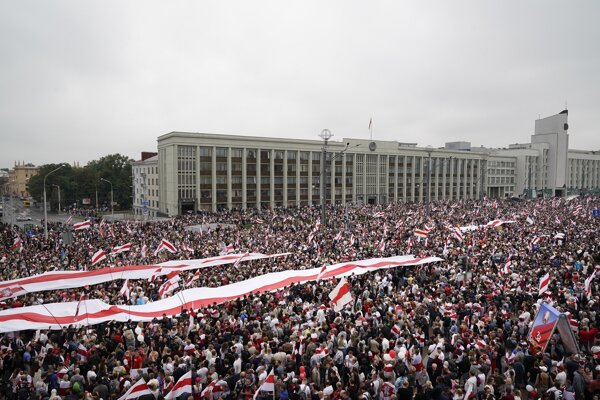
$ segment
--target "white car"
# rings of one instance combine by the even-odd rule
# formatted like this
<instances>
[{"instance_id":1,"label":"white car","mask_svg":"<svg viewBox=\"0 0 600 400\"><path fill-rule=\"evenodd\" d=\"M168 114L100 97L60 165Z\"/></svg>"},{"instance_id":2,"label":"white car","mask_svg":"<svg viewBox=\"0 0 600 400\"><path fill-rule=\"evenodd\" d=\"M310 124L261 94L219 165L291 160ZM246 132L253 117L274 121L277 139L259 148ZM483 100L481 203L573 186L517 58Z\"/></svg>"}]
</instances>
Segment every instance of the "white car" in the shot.
<instances>
[{"instance_id":1,"label":"white car","mask_svg":"<svg viewBox=\"0 0 600 400\"><path fill-rule=\"evenodd\" d=\"M32 219L29 215L21 214L15 219L18 221L32 221Z\"/></svg>"}]
</instances>

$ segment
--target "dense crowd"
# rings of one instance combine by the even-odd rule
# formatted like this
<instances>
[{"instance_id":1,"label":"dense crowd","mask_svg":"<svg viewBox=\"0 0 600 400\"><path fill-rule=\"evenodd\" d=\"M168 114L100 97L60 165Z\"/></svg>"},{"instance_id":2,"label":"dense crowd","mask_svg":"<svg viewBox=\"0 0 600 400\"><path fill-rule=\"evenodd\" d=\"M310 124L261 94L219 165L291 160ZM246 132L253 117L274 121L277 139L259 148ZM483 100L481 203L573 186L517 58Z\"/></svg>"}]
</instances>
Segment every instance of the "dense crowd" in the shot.
<instances>
[{"instance_id":1,"label":"dense crowd","mask_svg":"<svg viewBox=\"0 0 600 400\"><path fill-rule=\"evenodd\" d=\"M73 232L71 244L67 238L68 225L50 223L48 241L37 227L29 236L6 224L0 228L0 272L2 281L57 270L83 270L113 265L149 265L172 259L195 259L215 256L233 247L235 252L290 253L288 257L248 261L203 270L194 287L217 287L276 270L313 268L346 261L405 254L442 257L444 261L413 267L390 269L348 278L354 301L337 314L330 306L328 296L337 283L335 279L295 285L273 293L256 294L233 301L143 323L107 323L86 327L65 327L61 330L11 332L0 338L1 391L7 399L118 399L142 376L152 393L142 398L157 399L167 395L181 376L192 370L193 390L180 398L267 399L422 399L431 400L596 399L600 388L599 285L592 279L590 294L584 290L584 283L600 264L598 237L600 218L591 217L591 209L600 208L599 198L583 197L573 199L466 201L432 203L428 211L421 203L329 208L327 224L319 224L320 208L233 211L183 216L159 222L95 220L90 229ZM135 280L129 301L118 294L123 282L118 280L84 288L33 293L2 301L3 308L77 300L81 294L113 304L142 304L158 300L159 281ZM542 301L570 315L580 352L568 352L556 332L544 352L531 348L526 337ZM92 267L90 258L100 247L106 250L131 242L132 248ZM455 226L480 226L497 219L515 222L463 232L462 242L452 234ZM164 237L177 247L178 253L152 253ZM275 375L275 392L258 390L272 370ZM552 280L545 295L538 295L538 282L548 272ZM17 236L23 240L21 251L9 251ZM184 229L192 225L209 226L201 232ZM415 237L415 229L428 230L427 237ZM76 352L81 343L90 351L85 356ZM193 271L181 275L184 281Z\"/></svg>"}]
</instances>

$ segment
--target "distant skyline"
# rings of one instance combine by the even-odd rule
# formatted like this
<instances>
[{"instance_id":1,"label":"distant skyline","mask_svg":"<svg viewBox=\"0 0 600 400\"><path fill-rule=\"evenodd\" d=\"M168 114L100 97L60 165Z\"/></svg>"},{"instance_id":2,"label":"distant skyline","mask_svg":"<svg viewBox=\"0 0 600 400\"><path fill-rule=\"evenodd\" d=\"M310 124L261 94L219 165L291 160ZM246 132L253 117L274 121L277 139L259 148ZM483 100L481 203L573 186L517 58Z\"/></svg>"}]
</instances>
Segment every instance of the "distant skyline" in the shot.
<instances>
[{"instance_id":1,"label":"distant skyline","mask_svg":"<svg viewBox=\"0 0 600 400\"><path fill-rule=\"evenodd\" d=\"M570 3L554 0L487 2L471 0L417 2L393 1L368 2L342 1L288 3L276 1L176 2L0 0L0 168L12 168L16 160L37 165L60 162L85 163L116 152L138 160L142 151L156 151L156 137L172 131L199 132L318 140L321 129L330 129L336 141L345 138L369 138L368 120L373 119L373 138L441 147L448 141L470 141L473 146L500 147L529 141L536 118L554 115L569 106L570 148L600 151L600 54L598 50L600 3L592 0Z\"/></svg>"}]
</instances>

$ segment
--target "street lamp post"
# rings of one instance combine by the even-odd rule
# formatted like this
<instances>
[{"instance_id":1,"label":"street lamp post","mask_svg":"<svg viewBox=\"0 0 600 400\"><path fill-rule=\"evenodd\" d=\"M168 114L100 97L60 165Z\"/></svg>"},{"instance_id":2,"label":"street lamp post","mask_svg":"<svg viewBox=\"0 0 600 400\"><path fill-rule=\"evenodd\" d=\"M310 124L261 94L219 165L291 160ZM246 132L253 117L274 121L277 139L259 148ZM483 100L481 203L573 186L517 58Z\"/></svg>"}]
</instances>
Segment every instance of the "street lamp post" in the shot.
<instances>
[{"instance_id":1,"label":"street lamp post","mask_svg":"<svg viewBox=\"0 0 600 400\"><path fill-rule=\"evenodd\" d=\"M322 148L321 161L320 182L320 186L321 194L320 192L322 212L321 221L321 225L325 230L326 224L326 198L325 194L326 182L325 184L326 176L326 167L325 169L326 161L326 156L327 152L326 149L328 141L333 135L328 129L323 129L319 135L324 141L324 144Z\"/></svg>"},{"instance_id":2,"label":"street lamp post","mask_svg":"<svg viewBox=\"0 0 600 400\"><path fill-rule=\"evenodd\" d=\"M426 191L426 217L428 218L430 214L430 178L431 172L430 174L431 164L431 156L432 150L429 145L427 151L428 156L426 174L427 172L426 181L427 188Z\"/></svg>"},{"instance_id":3,"label":"street lamp post","mask_svg":"<svg viewBox=\"0 0 600 400\"><path fill-rule=\"evenodd\" d=\"M113 190L113 186L112 182L104 178L101 178L101 180L110 184L111 190L111 217L113 224L114 222L114 203Z\"/></svg>"},{"instance_id":4,"label":"street lamp post","mask_svg":"<svg viewBox=\"0 0 600 400\"><path fill-rule=\"evenodd\" d=\"M58 191L58 215L60 215L61 207L61 198L60 185L53 184L52 186L55 187L57 187Z\"/></svg>"},{"instance_id":5,"label":"street lamp post","mask_svg":"<svg viewBox=\"0 0 600 400\"><path fill-rule=\"evenodd\" d=\"M43 190L44 212L44 236L47 241L48 238L47 215L47 204L46 183L46 178L51 174L59 170L64 167L64 165L60 165L59 167L51 171L44 176L43 185Z\"/></svg>"}]
</instances>

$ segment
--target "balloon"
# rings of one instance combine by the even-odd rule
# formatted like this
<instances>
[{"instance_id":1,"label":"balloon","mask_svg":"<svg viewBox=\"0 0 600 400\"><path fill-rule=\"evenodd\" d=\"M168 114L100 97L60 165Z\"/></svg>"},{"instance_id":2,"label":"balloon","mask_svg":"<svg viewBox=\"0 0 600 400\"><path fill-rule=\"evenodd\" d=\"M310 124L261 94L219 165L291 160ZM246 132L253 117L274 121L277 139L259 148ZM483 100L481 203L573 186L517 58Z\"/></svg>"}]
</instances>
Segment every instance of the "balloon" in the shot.
<instances>
[{"instance_id":1,"label":"balloon","mask_svg":"<svg viewBox=\"0 0 600 400\"><path fill-rule=\"evenodd\" d=\"M305 366L300 366L299 369L300 373L305 373Z\"/></svg>"},{"instance_id":2,"label":"balloon","mask_svg":"<svg viewBox=\"0 0 600 400\"><path fill-rule=\"evenodd\" d=\"M395 359L396 358L396 354L395 349L394 351L393 349L389 351L389 354L392 359Z\"/></svg>"},{"instance_id":3,"label":"balloon","mask_svg":"<svg viewBox=\"0 0 600 400\"><path fill-rule=\"evenodd\" d=\"M300 376L300 380L302 380L306 378L306 374L303 372L301 372L299 376Z\"/></svg>"}]
</instances>

